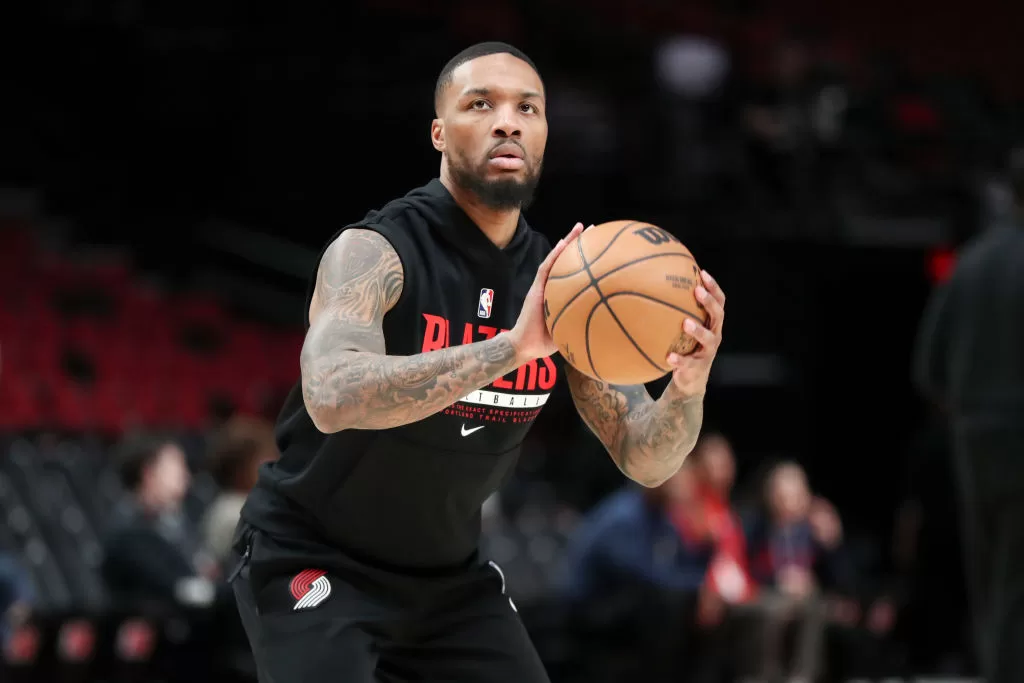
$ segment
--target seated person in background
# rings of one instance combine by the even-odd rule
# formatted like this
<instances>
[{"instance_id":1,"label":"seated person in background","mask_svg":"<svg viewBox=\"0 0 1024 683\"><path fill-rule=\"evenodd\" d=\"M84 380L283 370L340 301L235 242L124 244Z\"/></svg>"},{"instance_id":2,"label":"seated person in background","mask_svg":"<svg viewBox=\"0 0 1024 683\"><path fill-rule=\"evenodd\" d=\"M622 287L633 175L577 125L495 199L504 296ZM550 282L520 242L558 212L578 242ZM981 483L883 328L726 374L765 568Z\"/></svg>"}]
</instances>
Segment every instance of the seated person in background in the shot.
<instances>
[{"instance_id":1,"label":"seated person in background","mask_svg":"<svg viewBox=\"0 0 1024 683\"><path fill-rule=\"evenodd\" d=\"M784 462L773 468L767 478L765 494L766 513L755 519L748 537L752 561L752 574L760 585L772 587L785 594L799 597L810 594L815 590L818 572L828 569L827 562L842 543L842 525L832 506L825 500L812 495L803 468L794 463Z\"/></svg>"},{"instance_id":2,"label":"seated person in background","mask_svg":"<svg viewBox=\"0 0 1024 683\"><path fill-rule=\"evenodd\" d=\"M686 643L695 619L697 598L715 546L702 530L694 469L687 463L669 480L653 490L629 485L607 497L586 514L569 541L566 556L567 569L565 591L573 621L592 643L607 641L613 647L629 648L630 658L643 670L624 672L620 675L673 676L685 665ZM594 647L605 648L603 654L610 654L603 643Z\"/></svg>"},{"instance_id":3,"label":"seated person in background","mask_svg":"<svg viewBox=\"0 0 1024 683\"><path fill-rule=\"evenodd\" d=\"M722 435L714 432L702 436L691 457L697 478L697 489L708 534L715 544L715 549L702 594L700 619L703 624L714 625L722 620L725 605L745 602L751 599L756 587L748 575L746 542L742 523L732 504L731 497L735 476L735 459L730 442Z\"/></svg>"},{"instance_id":4,"label":"seated person in background","mask_svg":"<svg viewBox=\"0 0 1024 683\"><path fill-rule=\"evenodd\" d=\"M629 485L609 496L587 513L570 540L568 551L568 596L575 602L605 595L618 586L641 585L672 590L697 592L703 580L712 549L707 539L701 538L696 521L682 533L679 524L683 510L697 510L696 483L692 466L684 466L673 477L657 488L649 489Z\"/></svg>"},{"instance_id":5,"label":"seated person in background","mask_svg":"<svg viewBox=\"0 0 1024 683\"><path fill-rule=\"evenodd\" d=\"M744 530L739 516L735 511L731 498L736 469L733 451L730 442L720 433L708 432L700 438L690 459L696 478L696 507L691 511L684 510L678 517L680 526L706 539L714 550L699 594L696 621L699 642L690 658L690 676L687 680L693 683L717 682L736 679L744 665L736 656L736 624L733 607L749 602L756 593L756 586L748 574ZM698 523L702 528L694 528Z\"/></svg>"},{"instance_id":6,"label":"seated person in background","mask_svg":"<svg viewBox=\"0 0 1024 683\"><path fill-rule=\"evenodd\" d=\"M191 477L183 450L172 440L153 437L141 437L128 440L121 447L118 466L127 495L105 540L103 576L114 597L129 602L141 600L168 603L177 601L205 603L213 599L214 587L201 577L215 577L218 568L200 552L198 542L182 511L182 505L190 485Z\"/></svg>"},{"instance_id":7,"label":"seated person in background","mask_svg":"<svg viewBox=\"0 0 1024 683\"><path fill-rule=\"evenodd\" d=\"M220 490L204 516L201 527L204 546L208 553L222 566L230 560L233 536L238 523L240 512L248 494L256 482L259 467L264 463L276 459L279 455L272 424L259 418L244 416L235 416L219 428L210 438L208 454L208 467Z\"/></svg>"},{"instance_id":8,"label":"seated person in background","mask_svg":"<svg viewBox=\"0 0 1024 683\"><path fill-rule=\"evenodd\" d=\"M834 509L826 500L812 496L804 470L796 463L784 462L773 468L768 475L765 488L765 513L755 520L747 536L751 574L761 589L756 606L762 625L763 673L770 681L782 673L782 643L784 632L792 622L801 622L801 627L791 681L814 681L818 675L825 625L825 604L820 591L843 570L837 553L842 542L842 525Z\"/></svg>"}]
</instances>

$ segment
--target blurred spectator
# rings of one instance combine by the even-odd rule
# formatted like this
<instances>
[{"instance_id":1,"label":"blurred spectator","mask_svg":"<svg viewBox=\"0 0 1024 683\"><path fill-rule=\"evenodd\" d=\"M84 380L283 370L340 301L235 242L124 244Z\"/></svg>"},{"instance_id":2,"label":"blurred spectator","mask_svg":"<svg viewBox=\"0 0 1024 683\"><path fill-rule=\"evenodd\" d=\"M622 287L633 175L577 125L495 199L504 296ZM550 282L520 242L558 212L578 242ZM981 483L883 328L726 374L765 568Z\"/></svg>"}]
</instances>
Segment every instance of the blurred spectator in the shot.
<instances>
[{"instance_id":1,"label":"blurred spectator","mask_svg":"<svg viewBox=\"0 0 1024 683\"><path fill-rule=\"evenodd\" d=\"M690 459L697 478L697 495L700 502L699 517L704 523L707 535L714 545L714 552L699 596L697 616L699 648L692 662L693 681L724 681L730 673L732 678L754 667L753 663L741 661L736 655L736 638L747 635L737 631L736 606L744 605L756 597L756 588L748 573L746 543L742 523L731 500L736 473L735 457L730 442L719 432L706 432L700 439Z\"/></svg>"},{"instance_id":2,"label":"blurred spectator","mask_svg":"<svg viewBox=\"0 0 1024 683\"><path fill-rule=\"evenodd\" d=\"M812 495L804 470L795 463L783 462L769 472L765 487L766 513L754 520L748 536L752 575L761 587L755 608L761 622L762 674L772 681L790 668L790 676L802 681L813 681L820 674L826 612L823 592L836 577L844 574L837 553L843 538L842 525L834 508L827 502ZM783 637L793 623L799 625L799 635L792 667L783 666Z\"/></svg>"},{"instance_id":3,"label":"blurred spectator","mask_svg":"<svg viewBox=\"0 0 1024 683\"><path fill-rule=\"evenodd\" d=\"M208 466L219 488L219 492L204 515L202 522L202 535L205 548L216 561L222 565L231 557L232 540L246 496L255 484L260 466L264 463L275 459L279 456L272 424L265 420L246 416L234 416L210 437Z\"/></svg>"},{"instance_id":4,"label":"blurred spectator","mask_svg":"<svg viewBox=\"0 0 1024 683\"><path fill-rule=\"evenodd\" d=\"M126 600L136 599L170 603L176 601L206 603L213 599L212 587L200 577L213 578L218 570L200 550L198 540L182 511L182 505L190 484L190 475L183 450L174 441L153 437L130 438L122 445L119 462L121 479L128 494L120 509L105 545L103 574L114 597Z\"/></svg>"},{"instance_id":5,"label":"blurred spectator","mask_svg":"<svg viewBox=\"0 0 1024 683\"><path fill-rule=\"evenodd\" d=\"M692 467L685 466L673 477L656 489L646 489L630 485L611 495L587 514L575 533L569 549L570 595L574 600L583 600L608 593L618 586L638 583L671 590L695 591L701 586L711 552L704 530L695 523L680 528L679 523L685 512L695 509L698 504L695 476Z\"/></svg>"},{"instance_id":6,"label":"blurred spectator","mask_svg":"<svg viewBox=\"0 0 1024 683\"><path fill-rule=\"evenodd\" d=\"M713 610L712 604L732 604L744 602L751 598L755 588L748 574L746 541L741 521L730 500L735 477L735 459L730 442L722 434L710 433L702 436L692 457L698 480L698 491L709 532L716 544L715 554L709 569L705 594L717 597L720 602L704 602L705 610ZM704 611L701 617L712 622L720 620L711 611Z\"/></svg>"},{"instance_id":7,"label":"blurred spectator","mask_svg":"<svg viewBox=\"0 0 1024 683\"><path fill-rule=\"evenodd\" d=\"M21 566L16 557L0 548L0 647L6 643L15 628L26 621L30 617L34 591L31 579L27 571Z\"/></svg>"},{"instance_id":8,"label":"blurred spectator","mask_svg":"<svg viewBox=\"0 0 1024 683\"><path fill-rule=\"evenodd\" d=\"M699 517L700 504L693 467L686 463L677 474L656 489L646 489L630 484L592 508L574 532L567 549L567 572L565 590L576 627L591 643L600 643L606 656L621 647L635 666L620 675L675 676L685 669L684 661L694 648L688 646L696 614L697 600L714 547Z\"/></svg>"},{"instance_id":9,"label":"blurred spectator","mask_svg":"<svg viewBox=\"0 0 1024 683\"><path fill-rule=\"evenodd\" d=\"M923 316L915 359L915 378L920 389L943 410L951 421L955 470L961 496L968 585L981 673L989 683L1024 680L1024 599L1024 483L1024 277L1024 151L1011 158L1010 173L1016 207L1011 217L987 229L962 248L951 278L934 292Z\"/></svg>"}]
</instances>

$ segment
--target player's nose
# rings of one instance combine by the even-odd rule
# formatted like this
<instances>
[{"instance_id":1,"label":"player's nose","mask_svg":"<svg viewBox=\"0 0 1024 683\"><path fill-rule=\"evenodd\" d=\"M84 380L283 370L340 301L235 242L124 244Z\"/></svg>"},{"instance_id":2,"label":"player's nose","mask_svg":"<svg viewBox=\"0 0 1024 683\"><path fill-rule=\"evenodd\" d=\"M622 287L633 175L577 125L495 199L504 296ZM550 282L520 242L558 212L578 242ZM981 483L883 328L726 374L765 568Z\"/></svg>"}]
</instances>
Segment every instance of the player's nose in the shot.
<instances>
[{"instance_id":1,"label":"player's nose","mask_svg":"<svg viewBox=\"0 0 1024 683\"><path fill-rule=\"evenodd\" d=\"M518 118L514 113L509 111L508 108L502 107L497 111L497 115L492 130L492 135L496 137L506 138L511 137L521 137L522 131Z\"/></svg>"}]
</instances>

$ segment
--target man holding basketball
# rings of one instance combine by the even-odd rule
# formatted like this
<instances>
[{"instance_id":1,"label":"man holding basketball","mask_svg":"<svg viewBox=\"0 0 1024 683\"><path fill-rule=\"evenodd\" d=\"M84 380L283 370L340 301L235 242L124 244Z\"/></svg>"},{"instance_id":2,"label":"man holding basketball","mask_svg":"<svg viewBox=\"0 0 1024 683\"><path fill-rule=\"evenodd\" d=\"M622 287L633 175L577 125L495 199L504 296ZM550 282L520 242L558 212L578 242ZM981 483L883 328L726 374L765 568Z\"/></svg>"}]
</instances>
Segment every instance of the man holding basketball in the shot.
<instances>
[{"instance_id":1,"label":"man holding basketball","mask_svg":"<svg viewBox=\"0 0 1024 683\"><path fill-rule=\"evenodd\" d=\"M431 141L441 155L441 176L337 232L327 242L308 295L308 330L301 356L301 378L285 402L276 428L281 457L265 467L242 512L235 547L241 557L231 579L263 683L356 682L413 680L538 682L548 678L507 594L500 568L478 557L480 506L505 480L515 465L523 438L546 401L562 366L579 412L626 475L644 486L656 486L676 472L698 438L709 371L721 338L725 295L706 272L696 296L711 316L707 327L690 323L684 330L702 345L693 355L667 357L674 379L656 401L640 386L613 386L588 378L560 360L544 322L544 286L553 261L584 229L580 223L553 248L528 226L520 211L537 186L547 137L544 86L530 58L505 43L476 44L451 60L438 78Z\"/></svg>"}]
</instances>

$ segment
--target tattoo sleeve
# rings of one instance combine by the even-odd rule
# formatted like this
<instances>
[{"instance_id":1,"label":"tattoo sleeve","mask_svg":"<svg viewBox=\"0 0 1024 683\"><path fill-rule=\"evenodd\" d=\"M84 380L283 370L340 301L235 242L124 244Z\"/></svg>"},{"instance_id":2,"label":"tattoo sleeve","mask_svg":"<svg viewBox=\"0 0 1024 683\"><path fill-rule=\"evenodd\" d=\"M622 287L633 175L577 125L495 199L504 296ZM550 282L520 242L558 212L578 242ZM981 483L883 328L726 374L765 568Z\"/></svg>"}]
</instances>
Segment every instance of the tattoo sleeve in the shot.
<instances>
[{"instance_id":1,"label":"tattoo sleeve","mask_svg":"<svg viewBox=\"0 0 1024 683\"><path fill-rule=\"evenodd\" d=\"M516 349L507 334L500 334L485 341L408 356L387 356L382 326L384 315L398 302L404 283L403 265L390 243L376 232L354 228L347 231L327 249L321 263L310 309L310 323L301 354L302 389L307 410L319 430L330 433L346 429L381 429L399 426L423 419L509 372L518 365Z\"/></svg>"},{"instance_id":2,"label":"tattoo sleeve","mask_svg":"<svg viewBox=\"0 0 1024 683\"><path fill-rule=\"evenodd\" d=\"M654 401L643 386L617 386L593 379L568 366L566 370L569 387L575 404L583 420L604 445L618 467L627 477L647 487L657 486L676 472L695 445L703 420L703 396L687 397L679 393L671 382L660 398Z\"/></svg>"}]
</instances>

